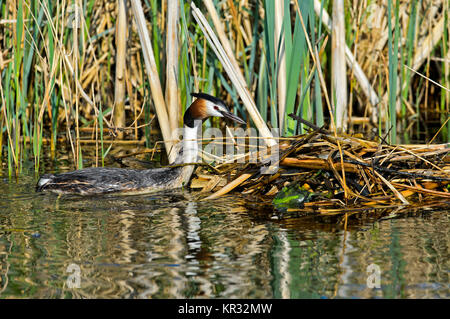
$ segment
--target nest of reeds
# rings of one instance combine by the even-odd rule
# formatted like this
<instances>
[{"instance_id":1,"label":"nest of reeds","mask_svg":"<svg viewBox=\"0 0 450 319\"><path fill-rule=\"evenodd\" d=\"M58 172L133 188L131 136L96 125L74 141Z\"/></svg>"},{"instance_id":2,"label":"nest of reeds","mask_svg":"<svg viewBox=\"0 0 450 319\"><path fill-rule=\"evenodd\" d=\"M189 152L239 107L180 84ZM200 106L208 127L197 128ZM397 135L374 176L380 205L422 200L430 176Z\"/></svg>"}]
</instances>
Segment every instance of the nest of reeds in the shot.
<instances>
[{"instance_id":1,"label":"nest of reeds","mask_svg":"<svg viewBox=\"0 0 450 319\"><path fill-rule=\"evenodd\" d=\"M242 164L232 163L216 166L213 171L202 166L197 169L197 176L191 181L191 188L200 189L204 192L216 191L207 199L213 199L228 193L240 193L247 198L249 207L269 206L280 213L313 214L325 216L381 210L391 208L401 208L426 205L450 206L450 144L430 145L390 145L386 143L366 140L362 137L333 134L320 128L309 133L286 139L280 139L279 150L279 159L277 163L269 163L263 159L259 162ZM270 174L262 174L263 169L269 166L279 166Z\"/></svg>"}]
</instances>

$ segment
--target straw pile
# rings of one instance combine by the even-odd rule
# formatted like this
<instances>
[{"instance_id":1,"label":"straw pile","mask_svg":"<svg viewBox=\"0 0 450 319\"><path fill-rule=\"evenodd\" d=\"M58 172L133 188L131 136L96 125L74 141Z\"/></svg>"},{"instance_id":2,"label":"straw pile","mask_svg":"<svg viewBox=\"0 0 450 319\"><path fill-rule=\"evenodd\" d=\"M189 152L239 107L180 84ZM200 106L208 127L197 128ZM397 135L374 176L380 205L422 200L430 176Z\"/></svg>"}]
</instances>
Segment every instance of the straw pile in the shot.
<instances>
[{"instance_id":1,"label":"straw pile","mask_svg":"<svg viewBox=\"0 0 450 319\"><path fill-rule=\"evenodd\" d=\"M266 175L260 173L264 161L254 164L230 164L217 166L213 172L203 166L197 169L197 177L192 180L190 188L199 189L203 192L216 191L207 199L213 199L231 192L244 194L251 202L268 203L280 212L293 212L318 213L323 215L338 214L401 206L433 204L434 205L450 205L450 144L432 145L400 145L392 146L382 142L369 141L357 136L334 135L320 128L308 133L280 142L279 168L274 174Z\"/></svg>"}]
</instances>

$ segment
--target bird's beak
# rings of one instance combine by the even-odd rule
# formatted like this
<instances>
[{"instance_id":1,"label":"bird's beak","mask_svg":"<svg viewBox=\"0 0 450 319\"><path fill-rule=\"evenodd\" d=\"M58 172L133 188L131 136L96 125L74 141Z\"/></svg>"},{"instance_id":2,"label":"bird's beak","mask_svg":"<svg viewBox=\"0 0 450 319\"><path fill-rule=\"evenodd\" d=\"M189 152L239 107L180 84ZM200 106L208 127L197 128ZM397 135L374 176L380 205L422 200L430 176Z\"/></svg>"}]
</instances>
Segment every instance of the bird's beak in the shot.
<instances>
[{"instance_id":1,"label":"bird's beak","mask_svg":"<svg viewBox=\"0 0 450 319\"><path fill-rule=\"evenodd\" d=\"M224 117L232 120L241 124L246 124L246 122L237 116L230 112L223 111L221 112Z\"/></svg>"}]
</instances>

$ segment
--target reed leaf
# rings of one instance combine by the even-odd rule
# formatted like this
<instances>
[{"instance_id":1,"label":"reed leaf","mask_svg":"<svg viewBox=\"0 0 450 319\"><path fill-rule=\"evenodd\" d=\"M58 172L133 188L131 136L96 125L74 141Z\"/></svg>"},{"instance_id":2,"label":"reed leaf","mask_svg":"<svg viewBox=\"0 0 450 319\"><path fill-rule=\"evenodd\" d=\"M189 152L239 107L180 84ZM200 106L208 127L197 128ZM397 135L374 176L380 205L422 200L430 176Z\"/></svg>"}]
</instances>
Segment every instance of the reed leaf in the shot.
<instances>
[{"instance_id":1,"label":"reed leaf","mask_svg":"<svg viewBox=\"0 0 450 319\"><path fill-rule=\"evenodd\" d=\"M398 70L399 37L399 0L396 0L395 8L393 14L393 0L388 0L388 26L389 24L388 40L389 73L389 98L388 102L389 126L388 130L391 143L396 143L397 125L396 107L397 101L397 92ZM394 18L394 27L392 27L392 21Z\"/></svg>"}]
</instances>

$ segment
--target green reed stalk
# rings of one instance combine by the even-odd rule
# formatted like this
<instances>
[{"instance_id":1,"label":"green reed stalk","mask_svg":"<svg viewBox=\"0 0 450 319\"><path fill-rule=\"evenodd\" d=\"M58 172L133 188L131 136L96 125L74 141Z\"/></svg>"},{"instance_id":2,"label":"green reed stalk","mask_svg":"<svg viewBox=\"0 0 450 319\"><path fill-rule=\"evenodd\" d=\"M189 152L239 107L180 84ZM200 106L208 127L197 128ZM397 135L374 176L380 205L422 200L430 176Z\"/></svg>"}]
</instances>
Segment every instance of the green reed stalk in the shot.
<instances>
[{"instance_id":1,"label":"green reed stalk","mask_svg":"<svg viewBox=\"0 0 450 319\"><path fill-rule=\"evenodd\" d=\"M161 40L161 39L160 35L158 31L159 29L157 15L158 17L158 5L157 0L151 0L150 5L151 3L152 23L152 30L153 36L152 34L153 47L154 55L158 73L160 76L160 81L161 79L161 70L160 63L161 65L160 56L160 51L159 44ZM162 84L165 81L161 81Z\"/></svg>"},{"instance_id":2,"label":"green reed stalk","mask_svg":"<svg viewBox=\"0 0 450 319\"><path fill-rule=\"evenodd\" d=\"M320 81L317 69L314 73L314 109L316 125L320 126L324 126L324 114L322 100L322 89L320 85ZM317 30L317 37L319 40L322 36L322 29L323 11L326 6L328 6L329 1L325 0L321 0L321 6L322 10L320 12L316 26L312 29ZM320 47L324 40L322 40L318 43L318 47ZM345 29L350 29L349 27Z\"/></svg>"},{"instance_id":3,"label":"green reed stalk","mask_svg":"<svg viewBox=\"0 0 450 319\"><path fill-rule=\"evenodd\" d=\"M14 78L15 106L13 123L14 139L14 145L16 156L17 163L15 168L17 174L20 170L20 159L22 155L20 145L21 129L20 120L20 116L22 112L22 108L25 108L25 103L21 86L20 77L22 69L21 69L23 58L22 40L24 28L23 1L19 0L16 18L16 34L13 45L14 51Z\"/></svg>"},{"instance_id":4,"label":"green reed stalk","mask_svg":"<svg viewBox=\"0 0 450 319\"><path fill-rule=\"evenodd\" d=\"M39 121L39 105L38 103L34 103L34 115L33 138L33 150L35 162L34 168L36 173L39 172L40 162L40 155L42 147L43 128L43 124L42 121ZM35 101L38 101L39 97L38 95L38 91L36 89L35 94Z\"/></svg>"},{"instance_id":5,"label":"green reed stalk","mask_svg":"<svg viewBox=\"0 0 450 319\"><path fill-rule=\"evenodd\" d=\"M398 64L398 59L399 43L400 39L399 34L399 0L396 0L395 11L395 21L394 30L392 27L392 10L393 0L388 0L388 46L389 68L389 97L388 102L389 106L388 108L390 128L389 127L390 133L389 135L390 139L390 143L396 143L397 123L396 109L397 95ZM392 31L394 32L394 36L392 35Z\"/></svg>"},{"instance_id":6,"label":"green reed stalk","mask_svg":"<svg viewBox=\"0 0 450 319\"><path fill-rule=\"evenodd\" d=\"M104 152L104 148L103 129L103 114L101 102L99 106L98 120L97 120L100 132L101 151L101 165L103 168L104 164L105 155Z\"/></svg>"},{"instance_id":7,"label":"green reed stalk","mask_svg":"<svg viewBox=\"0 0 450 319\"><path fill-rule=\"evenodd\" d=\"M0 101L2 102L0 105L0 163L2 163L3 157L3 140L5 128L4 125L5 118L4 120L3 106L4 108L3 99L3 92L0 97ZM0 75L0 87L2 84L2 80Z\"/></svg>"},{"instance_id":8,"label":"green reed stalk","mask_svg":"<svg viewBox=\"0 0 450 319\"><path fill-rule=\"evenodd\" d=\"M75 1L53 2L49 0L13 0L6 5L4 1L0 0L0 19L9 20L17 19L15 23L0 26L2 48L7 60L12 59L1 71L0 80L4 90L0 112L0 143L5 143L5 157L10 175L21 170L23 160L27 158L27 152L33 152L36 172L39 170L43 136L51 136L51 154L56 150L59 125L67 126L69 131L74 130L73 118L78 118L80 125L92 125L93 121L89 115L85 117L83 99L76 95L80 108L75 112L73 76L59 69L60 59L58 53L69 53L75 30L61 27L68 14L63 15L63 10ZM312 0L299 1L302 17L306 24L308 34L304 34L297 12L293 13L293 2L284 0L284 12L281 30L284 47L275 45L274 27L276 18L275 1L247 2L252 5L241 10L249 10L251 27L244 29L252 33L253 43L244 42L240 28L224 17L231 12L219 1L214 1L222 10L220 15L231 41L237 44L240 52L234 52L244 72L245 81L256 99L259 110L264 120L269 122L275 127L284 126L283 135L291 135L304 132L303 127L287 115L292 112L321 126L324 122L321 87L306 44L306 36L310 37L313 46L321 47L321 15L315 16ZM407 111L405 101L411 100L418 110L424 99L420 93L426 82L422 79L417 79L414 91L410 90L412 73L404 67L398 69L398 65L411 65L413 59L415 42L419 35L415 32L421 12L422 0L414 0L409 3L409 20L403 47L400 41L399 0L388 0L388 29L389 87L379 81L379 95L388 90L388 108L386 124L390 142L396 143L397 121L396 105L400 106L401 118L404 122ZM212 52L192 19L188 1L180 0L180 71L178 79L181 101L184 109L190 104L192 91L199 90L222 96L229 94L240 115L246 117L234 88ZM80 81L89 54L85 42L96 19L96 0L76 1L82 4L85 22L76 47L72 45L79 55L76 66ZM163 34L160 30L161 1L145 0L151 16L152 45L160 78L164 78ZM286 57L286 104L283 123L279 123L278 92L279 57L283 51ZM112 144L105 150L103 132L105 116L110 111L101 109L97 116L98 124L101 128L102 166ZM442 89L440 96L441 123L446 122L449 112L449 94ZM109 51L99 76L107 75L104 81L112 81L109 75L114 74L114 62ZM58 120L62 102L69 94L68 107L72 110L65 123ZM440 45L441 57L448 58L449 29L444 27L444 34ZM100 104L109 106L110 96L107 85L100 85L98 94L101 98ZM442 66L441 83L449 87L449 62L436 62ZM150 99L144 99L144 118L146 123L151 122ZM445 141L450 139L450 122L441 130ZM151 128L148 124L143 129L149 148ZM49 107L42 102L48 87L55 88L48 96ZM78 165L82 166L81 147L73 152L79 160ZM328 47L321 56L323 66L327 64ZM142 96L150 96L145 80ZM444 7L445 25L448 26L448 8ZM103 33L92 37L97 40L109 33ZM347 23L351 23L350 11L347 11ZM327 7L329 1L321 0L322 6ZM13 6L16 10L12 16L9 12ZM398 88L400 74L402 84L407 83ZM63 87L70 91L63 95ZM113 41L112 35L105 41ZM59 49L60 44L66 48ZM264 15L259 14L264 9ZM45 110L40 109L44 104Z\"/></svg>"},{"instance_id":9,"label":"green reed stalk","mask_svg":"<svg viewBox=\"0 0 450 319\"><path fill-rule=\"evenodd\" d=\"M18 160L16 155L14 143L13 138L13 125L14 127L13 118L13 97L13 93L11 89L13 66L11 61L8 65L6 71L4 81L4 86L2 82L4 89L4 102L5 102L3 111L5 112L4 114L8 141L7 145L8 165L8 171L10 178L12 175L13 167L18 167Z\"/></svg>"},{"instance_id":10,"label":"green reed stalk","mask_svg":"<svg viewBox=\"0 0 450 319\"><path fill-rule=\"evenodd\" d=\"M91 18L94 12L93 11L95 0L89 0L87 3L85 0L84 4L85 8L83 11L87 14L85 14L85 18L86 30L90 30Z\"/></svg>"},{"instance_id":11,"label":"green reed stalk","mask_svg":"<svg viewBox=\"0 0 450 319\"><path fill-rule=\"evenodd\" d=\"M266 67L269 76L268 87L269 94L268 95L270 98L269 108L270 112L270 120L272 127L276 128L278 127L277 106L277 94L276 83L277 73L276 64L278 51L275 47L273 30L275 30L275 7L274 2L270 1L265 1L264 32L264 36L265 40L264 42L266 54L265 54L267 66Z\"/></svg>"},{"instance_id":12,"label":"green reed stalk","mask_svg":"<svg viewBox=\"0 0 450 319\"><path fill-rule=\"evenodd\" d=\"M313 113L310 89L312 77L310 65L309 51L306 42L306 35L304 32L297 12L296 12L292 31L291 10L291 6L290 1L284 1L284 8L283 25L281 29L281 36L284 40L284 47L275 47L273 29L274 31L275 9L273 4L269 1L265 3L264 40L263 54L265 54L265 64L261 63L258 84L258 99L261 110L262 105L262 101L267 101L267 97L270 96L270 106L271 122L272 126L277 127L277 81L276 81L279 68L278 58L280 53L284 51L286 59L286 97L282 135L290 136L296 134L298 122L287 115L294 113L301 116L306 119L312 119ZM303 18L312 34L315 34L315 16L313 4L309 1L303 1L299 3ZM323 121L322 109L318 110L321 114L318 118ZM268 111L261 113L266 120ZM321 103L315 103L321 107Z\"/></svg>"},{"instance_id":13,"label":"green reed stalk","mask_svg":"<svg viewBox=\"0 0 450 319\"><path fill-rule=\"evenodd\" d=\"M311 36L310 42L315 44L315 37L316 27L315 23L316 21L314 8L312 2L302 2L299 5L307 30L309 30L309 34L304 34L303 28L299 25L300 30L299 31L303 36L302 47L297 50L303 50L302 54L303 58L300 76L300 87L301 89L299 97L297 116L300 114L303 119L313 121L314 116L314 112L318 112L322 113L321 116L323 118L323 109L313 109L313 103L311 95L311 84L315 74L317 74L316 69L312 70L311 67L311 59L308 47L307 46L306 37ZM301 131L296 133L305 133L305 129L304 125L300 125Z\"/></svg>"},{"instance_id":14,"label":"green reed stalk","mask_svg":"<svg viewBox=\"0 0 450 319\"><path fill-rule=\"evenodd\" d=\"M420 8L421 0L415 0L411 2L410 12L411 12L409 17L407 33L405 47L406 54L402 54L402 63L401 61L402 69L402 81L406 84L402 90L402 99L401 106L402 104L401 113L403 118L406 114L406 106L403 100L406 100L409 94L410 90L411 71L403 66L405 57L406 59L406 64L410 66L412 63L413 53L415 42L415 34L417 19L417 11L418 5Z\"/></svg>"},{"instance_id":15,"label":"green reed stalk","mask_svg":"<svg viewBox=\"0 0 450 319\"><path fill-rule=\"evenodd\" d=\"M269 81L267 69L266 56L266 52L267 51L263 50L261 56L258 76L258 80L257 91L258 89L257 101L258 109L264 121L267 121L267 115L268 109L267 105L268 101L268 93L267 95L269 85ZM263 43L265 43L265 39L263 39Z\"/></svg>"},{"instance_id":16,"label":"green reed stalk","mask_svg":"<svg viewBox=\"0 0 450 319\"><path fill-rule=\"evenodd\" d=\"M441 91L441 95L440 106L441 112L440 121L443 126L446 120L447 124L443 127L441 135L444 141L450 142L450 122L448 119L450 116L450 93L442 88ZM444 28L442 39L442 43L441 47L442 57L446 58L450 57L449 52L450 33L448 28ZM442 63L443 68L442 73L441 82L445 87L450 88L450 62L447 60ZM445 18L444 25L449 25L449 11L448 6L444 11Z\"/></svg>"},{"instance_id":17,"label":"green reed stalk","mask_svg":"<svg viewBox=\"0 0 450 319\"><path fill-rule=\"evenodd\" d=\"M26 34L25 32L23 73L23 84L24 92L30 92L32 87L33 89L34 95L27 94L33 111L30 118L26 119L29 124L29 139L32 144L32 151L35 165L34 166L35 172L39 172L40 160L40 156L42 145L43 129L43 125L42 121L39 121L39 110L42 88L42 81L39 81L40 76L37 70L32 68L35 55L39 54L38 45L41 38L39 33L41 24L44 16L44 7L39 5L37 1L32 1L28 7L29 11L29 19L25 26ZM23 120L26 115L26 113L21 115ZM34 76L34 81L33 86L30 84L33 79ZM24 142L24 150L26 151L26 146Z\"/></svg>"},{"instance_id":18,"label":"green reed stalk","mask_svg":"<svg viewBox=\"0 0 450 319\"><path fill-rule=\"evenodd\" d=\"M189 57L189 45L190 37L188 29L191 21L187 18L190 17L190 5L183 0L180 0L180 16L181 26L179 34L181 42L180 51L180 63L179 70L180 74L178 83L181 96L181 105L183 112L188 106L191 100L191 93L193 89L193 81L191 81L190 71L191 67L191 61Z\"/></svg>"},{"instance_id":19,"label":"green reed stalk","mask_svg":"<svg viewBox=\"0 0 450 319\"><path fill-rule=\"evenodd\" d=\"M4 115L5 101L4 93L2 89L3 81L2 72L0 72L0 103L1 101L0 108L0 163L3 163L3 140L6 129L5 123L6 119ZM3 1L0 0L0 16L4 17L5 7L3 4Z\"/></svg>"},{"instance_id":20,"label":"green reed stalk","mask_svg":"<svg viewBox=\"0 0 450 319\"><path fill-rule=\"evenodd\" d=\"M250 46L250 55L249 64L245 63L245 77L247 82L247 86L250 88L253 82L253 79L256 73L252 70L254 70L257 54L259 53L258 49L258 45L260 37L260 33L258 30L260 22L259 10L260 8L260 3L256 2L253 9L252 16L254 17L252 35L253 40Z\"/></svg>"},{"instance_id":21,"label":"green reed stalk","mask_svg":"<svg viewBox=\"0 0 450 319\"><path fill-rule=\"evenodd\" d=\"M305 37L299 20L298 13L295 13L295 20L294 33L293 37L291 27L289 1L285 2L284 28L285 42L286 62L287 76L286 99L286 104L284 122L285 129L282 135L286 135L290 136L295 134L297 124L296 121L287 116L295 111L295 102L297 94L300 73L301 69L307 49L305 42Z\"/></svg>"},{"instance_id":22,"label":"green reed stalk","mask_svg":"<svg viewBox=\"0 0 450 319\"><path fill-rule=\"evenodd\" d=\"M417 7L420 6L421 0L415 0L411 2L410 11L411 13L409 17L408 26L406 37L406 41L404 50L402 50L401 59L400 66L401 64L401 78L404 85L400 85L401 93L401 107L400 112L402 124L403 127L406 127L406 104L405 102L408 98L410 91L411 71L404 66L404 64L410 66L413 62L413 53L415 45L417 17ZM403 141L408 144L409 138L409 133L405 130L402 135L403 135Z\"/></svg>"},{"instance_id":23,"label":"green reed stalk","mask_svg":"<svg viewBox=\"0 0 450 319\"><path fill-rule=\"evenodd\" d=\"M59 106L60 95L63 93L59 91L59 98L53 91L50 96L51 108L51 142L50 146L52 158L55 154L57 142L57 133ZM47 25L48 38L47 45L48 59L50 68L56 63L55 58L55 42L54 35L51 25L53 22L49 18ZM55 77L52 77L49 84L52 88L55 83ZM52 4L49 0L47 7L51 13Z\"/></svg>"}]
</instances>

